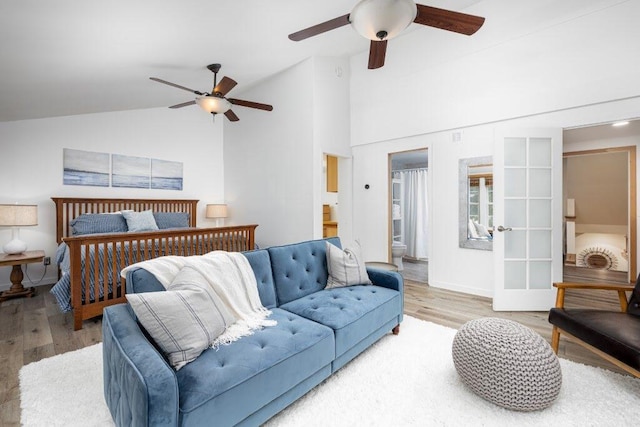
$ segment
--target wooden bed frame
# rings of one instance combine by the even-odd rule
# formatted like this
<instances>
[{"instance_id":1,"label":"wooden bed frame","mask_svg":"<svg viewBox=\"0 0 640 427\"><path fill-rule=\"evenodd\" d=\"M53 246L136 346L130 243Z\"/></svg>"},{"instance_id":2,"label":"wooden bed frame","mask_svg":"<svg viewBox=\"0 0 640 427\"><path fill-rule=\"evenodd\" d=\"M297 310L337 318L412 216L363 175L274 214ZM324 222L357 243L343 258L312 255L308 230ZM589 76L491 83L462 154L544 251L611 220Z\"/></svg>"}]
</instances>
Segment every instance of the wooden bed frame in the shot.
<instances>
[{"instance_id":1,"label":"wooden bed frame","mask_svg":"<svg viewBox=\"0 0 640 427\"><path fill-rule=\"evenodd\" d=\"M196 228L197 204L199 200L127 199L99 198L74 198L52 197L56 207L56 240L59 245L63 241L68 245L70 257L71 303L74 314L74 330L82 329L82 321L102 315L103 308L110 305L126 302L124 278L120 280L121 284L109 290L109 278L115 284L120 274L116 262L125 267L135 262L133 259L144 260L166 255L198 255L216 250L222 250L238 252L255 249L255 225L208 228ZM138 211L149 210L156 212L188 212L192 228L163 230L148 232L132 232L108 234L71 236L71 220L84 213L109 213L127 209ZM110 262L105 256L91 268L82 269L82 254L87 260L91 252L98 253L99 246L112 251L113 256ZM89 287L93 281L93 295L100 297L89 300ZM83 286L87 299L83 300ZM124 247L132 248L125 252Z\"/></svg>"}]
</instances>

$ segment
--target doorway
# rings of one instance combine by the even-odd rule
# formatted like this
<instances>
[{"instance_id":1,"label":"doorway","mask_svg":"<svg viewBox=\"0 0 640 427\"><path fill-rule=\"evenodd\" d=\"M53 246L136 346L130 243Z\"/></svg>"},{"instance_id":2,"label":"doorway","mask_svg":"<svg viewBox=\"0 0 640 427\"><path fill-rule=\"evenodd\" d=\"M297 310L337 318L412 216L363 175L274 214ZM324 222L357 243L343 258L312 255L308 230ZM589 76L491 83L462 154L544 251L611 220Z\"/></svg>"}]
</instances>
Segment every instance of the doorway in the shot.
<instances>
[{"instance_id":1,"label":"doorway","mask_svg":"<svg viewBox=\"0 0 640 427\"><path fill-rule=\"evenodd\" d=\"M338 157L325 153L323 156L323 178L322 201L322 237L325 238L338 236L338 216L337 212L338 206Z\"/></svg>"},{"instance_id":2,"label":"doorway","mask_svg":"<svg viewBox=\"0 0 640 427\"><path fill-rule=\"evenodd\" d=\"M428 241L429 237L428 222L428 154L426 148L389 154L389 250L389 261L397 266L404 278L424 283L428 283Z\"/></svg>"},{"instance_id":3,"label":"doorway","mask_svg":"<svg viewBox=\"0 0 640 427\"><path fill-rule=\"evenodd\" d=\"M565 252L563 274L565 281L600 281L618 283L634 282L637 274L636 247L636 146L615 146L582 150L574 148L594 147L593 142L585 145L584 140L596 139L600 145L613 144L620 139L620 135L630 131L617 129L609 124L565 131L565 141L569 146L563 155L563 191L565 230Z\"/></svg>"}]
</instances>

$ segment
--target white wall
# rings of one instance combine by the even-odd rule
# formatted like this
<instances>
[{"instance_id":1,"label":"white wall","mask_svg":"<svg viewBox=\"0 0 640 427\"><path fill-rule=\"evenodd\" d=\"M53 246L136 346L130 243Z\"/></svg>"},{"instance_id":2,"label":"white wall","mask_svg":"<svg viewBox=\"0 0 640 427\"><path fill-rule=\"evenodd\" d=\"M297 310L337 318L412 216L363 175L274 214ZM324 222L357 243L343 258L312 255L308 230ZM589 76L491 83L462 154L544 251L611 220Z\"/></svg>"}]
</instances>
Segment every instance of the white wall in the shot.
<instances>
[{"instance_id":1,"label":"white wall","mask_svg":"<svg viewBox=\"0 0 640 427\"><path fill-rule=\"evenodd\" d=\"M385 66L378 70L366 70L366 53L353 57L351 62L352 144L356 145L499 121L621 98L640 95L640 81L637 77L638 61L636 40L640 39L640 27L636 22L640 12L640 1L600 0L596 1L566 0L561 3L551 0L536 1L541 15L520 16L519 3L507 0L486 0L475 5L464 12L488 17L483 27L471 37L414 26L410 32L389 42Z\"/></svg>"},{"instance_id":2,"label":"white wall","mask_svg":"<svg viewBox=\"0 0 640 427\"><path fill-rule=\"evenodd\" d=\"M459 158L493 155L493 129L487 126L463 130L460 141L454 143L452 132L448 131L353 147L354 165L354 234L361 242L367 261L389 261L388 246L389 227L388 216L389 190L388 175L388 153L424 148L428 149L429 163L428 182L429 226L429 283L435 286L489 296L493 277L491 252L459 248L458 237L458 163ZM369 183L369 190L363 187Z\"/></svg>"},{"instance_id":3,"label":"white wall","mask_svg":"<svg viewBox=\"0 0 640 427\"><path fill-rule=\"evenodd\" d=\"M260 224L256 232L256 242L263 247L308 240L321 236L322 219L323 153L350 156L349 137L349 85L348 60L338 58L311 58L284 71L239 94L239 98L271 103L275 109L268 113L246 109L235 109L245 126L226 126L225 131L225 194L231 211L229 221ZM340 188L351 185L349 177L340 175ZM342 72L335 73L338 66Z\"/></svg>"},{"instance_id":4,"label":"white wall","mask_svg":"<svg viewBox=\"0 0 640 427\"><path fill-rule=\"evenodd\" d=\"M385 66L378 70L366 70L366 53L353 57L351 63L351 130L354 162L353 233L363 241L367 259L387 260L388 230L387 214L388 192L386 160L388 153L423 147L429 147L430 219L431 233L429 271L430 285L488 296L493 295L493 261L491 252L458 248L457 159L493 154L493 135L497 126L570 127L640 115L640 83L637 74L640 64L636 52L640 31L633 18L640 15L640 2L586 1L572 0L558 4L549 0L539 2L540 14L518 18L518 2L497 0L480 2L464 12L492 17L478 33L469 38L441 31L419 28L389 42ZM452 142L451 133L462 130L461 143ZM547 10L554 10L554 16L543 21ZM372 186L368 191L363 188L366 182Z\"/></svg>"},{"instance_id":5,"label":"white wall","mask_svg":"<svg viewBox=\"0 0 640 427\"><path fill-rule=\"evenodd\" d=\"M314 100L313 105L314 125L313 130L315 143L326 153L341 157L350 157L351 153L350 124L350 66L348 58L321 57L313 57L313 80Z\"/></svg>"},{"instance_id":6,"label":"white wall","mask_svg":"<svg viewBox=\"0 0 640 427\"><path fill-rule=\"evenodd\" d=\"M225 128L225 193L230 212L229 223L255 223L259 225L256 231L256 243L262 247L310 239L313 237L313 174L314 170L313 157L313 60L307 60L264 81L260 85L238 94L238 98L273 104L273 112L267 112L238 107L234 109L240 118L239 122Z\"/></svg>"},{"instance_id":7,"label":"white wall","mask_svg":"<svg viewBox=\"0 0 640 427\"><path fill-rule=\"evenodd\" d=\"M313 126L314 140L314 165L324 164L324 155L329 154L338 157L338 193L326 193L326 171L314 171L314 177L320 177L320 181L314 180L314 231L313 238L322 238L322 205L327 203L336 207L337 217L331 219L338 221L338 233L344 239L351 239L351 222L349 221L351 185L351 175L344 170L351 158L350 133L350 105L349 94L350 70L348 58L320 57L313 57L314 68L313 72L314 98L313 106L314 122Z\"/></svg>"},{"instance_id":8,"label":"white wall","mask_svg":"<svg viewBox=\"0 0 640 427\"><path fill-rule=\"evenodd\" d=\"M2 148L0 159L0 203L32 203L38 205L38 226L21 228L21 237L31 249L44 249L47 256L53 257L56 249L54 204L49 198L58 196L98 197L174 198L199 198L198 225L214 225L203 217L205 204L224 199L223 177L224 173L222 136L223 132L222 120L218 119L214 125L208 115L195 107L176 110L161 108L0 123L0 144ZM183 191L129 189L62 185L62 165L64 148L147 157L183 162ZM57 267L51 263L41 284L54 283L57 279ZM0 288L9 288L10 268L1 268L0 273ZM28 268L29 276L34 280L42 276L44 269L41 265L31 264ZM10 229L0 229L0 244L6 243L11 237ZM29 284L25 276L24 286Z\"/></svg>"}]
</instances>

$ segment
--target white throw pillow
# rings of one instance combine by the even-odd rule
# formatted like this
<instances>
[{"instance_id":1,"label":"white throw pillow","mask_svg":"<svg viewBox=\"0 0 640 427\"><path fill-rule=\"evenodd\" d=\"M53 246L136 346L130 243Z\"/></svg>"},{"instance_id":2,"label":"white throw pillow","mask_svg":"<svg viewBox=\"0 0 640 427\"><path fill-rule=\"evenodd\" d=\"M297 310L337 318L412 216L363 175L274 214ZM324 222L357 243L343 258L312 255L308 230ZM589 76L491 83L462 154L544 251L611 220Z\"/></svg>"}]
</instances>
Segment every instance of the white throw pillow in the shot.
<instances>
[{"instance_id":1,"label":"white throw pillow","mask_svg":"<svg viewBox=\"0 0 640 427\"><path fill-rule=\"evenodd\" d=\"M148 210L140 212L130 211L122 211L122 214L127 222L128 232L154 231L159 229L157 225L152 211Z\"/></svg>"},{"instance_id":2,"label":"white throw pillow","mask_svg":"<svg viewBox=\"0 0 640 427\"><path fill-rule=\"evenodd\" d=\"M468 238L475 239L477 239L481 236L479 236L473 220L469 218L468 223Z\"/></svg>"},{"instance_id":3,"label":"white throw pillow","mask_svg":"<svg viewBox=\"0 0 640 427\"><path fill-rule=\"evenodd\" d=\"M235 318L201 274L191 267L183 267L166 291L126 294L127 299L134 311L139 321L167 356L170 364L177 370L196 358L213 343L216 338L235 322Z\"/></svg>"},{"instance_id":4,"label":"white throw pillow","mask_svg":"<svg viewBox=\"0 0 640 427\"><path fill-rule=\"evenodd\" d=\"M487 227L482 224L478 223L474 221L474 224L476 228L478 236L481 238L489 238L492 236L491 235L488 231Z\"/></svg>"},{"instance_id":5,"label":"white throw pillow","mask_svg":"<svg viewBox=\"0 0 640 427\"><path fill-rule=\"evenodd\" d=\"M368 285L372 284L367 273L366 267L359 242L355 241L352 245L345 246L345 248L341 249L326 241L326 252L328 272L329 273L326 289L355 285Z\"/></svg>"}]
</instances>

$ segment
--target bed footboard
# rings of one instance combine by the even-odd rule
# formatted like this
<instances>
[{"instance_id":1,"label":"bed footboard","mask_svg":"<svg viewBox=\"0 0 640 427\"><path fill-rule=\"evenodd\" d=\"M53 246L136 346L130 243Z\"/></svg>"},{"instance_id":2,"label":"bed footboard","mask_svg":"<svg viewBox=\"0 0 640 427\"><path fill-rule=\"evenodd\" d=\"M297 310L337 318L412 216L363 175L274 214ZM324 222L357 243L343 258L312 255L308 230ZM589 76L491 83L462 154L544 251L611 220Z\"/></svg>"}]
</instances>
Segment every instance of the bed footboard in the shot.
<instances>
[{"instance_id":1,"label":"bed footboard","mask_svg":"<svg viewBox=\"0 0 640 427\"><path fill-rule=\"evenodd\" d=\"M69 246L70 267L71 299L74 315L74 330L81 330L83 321L102 315L104 307L119 303L125 302L125 281L120 276L120 271L126 266L142 261L162 256L173 255L184 256L199 255L216 250L222 250L236 252L251 250L255 248L255 229L258 225L244 225L238 226L207 228L187 228L135 233L121 233L105 235L84 235L64 238L63 241Z\"/></svg>"}]
</instances>

